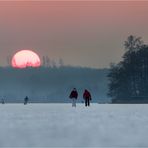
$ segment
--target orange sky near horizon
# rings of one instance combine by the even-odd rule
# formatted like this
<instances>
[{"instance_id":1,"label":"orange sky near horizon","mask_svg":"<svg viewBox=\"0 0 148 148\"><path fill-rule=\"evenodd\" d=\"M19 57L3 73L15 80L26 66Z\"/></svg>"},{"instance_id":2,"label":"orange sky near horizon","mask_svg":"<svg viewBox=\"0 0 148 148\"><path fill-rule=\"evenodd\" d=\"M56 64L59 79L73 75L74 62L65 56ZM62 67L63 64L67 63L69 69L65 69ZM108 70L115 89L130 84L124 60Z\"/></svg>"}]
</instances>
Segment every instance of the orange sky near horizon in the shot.
<instances>
[{"instance_id":1,"label":"orange sky near horizon","mask_svg":"<svg viewBox=\"0 0 148 148\"><path fill-rule=\"evenodd\" d=\"M147 18L148 10L148 2L140 1L135 2L129 1L93 1L49 1L21 2L13 1L5 2L0 1L0 65L4 66L7 65L7 56L13 56L14 53L21 49L34 49L40 56L47 55L52 59L57 59L62 58L65 64L68 65L94 67L99 68L108 67L111 62L119 62L124 51L123 43L127 36L131 34L143 37L143 39L147 44L148 40L148 28L147 30L148 22Z\"/></svg>"}]
</instances>

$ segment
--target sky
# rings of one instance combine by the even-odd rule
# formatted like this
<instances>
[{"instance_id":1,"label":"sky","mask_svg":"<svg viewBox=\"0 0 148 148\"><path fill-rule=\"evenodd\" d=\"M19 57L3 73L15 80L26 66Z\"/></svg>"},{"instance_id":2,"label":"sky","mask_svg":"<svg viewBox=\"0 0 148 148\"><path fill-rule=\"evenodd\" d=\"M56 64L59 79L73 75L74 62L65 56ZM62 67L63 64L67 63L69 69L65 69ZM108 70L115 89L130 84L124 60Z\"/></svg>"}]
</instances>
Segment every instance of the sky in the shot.
<instances>
[{"instance_id":1,"label":"sky","mask_svg":"<svg viewBox=\"0 0 148 148\"><path fill-rule=\"evenodd\" d=\"M124 51L124 42L129 35L141 36L146 44L148 41L148 1L83 1L63 1L58 1L0 1L0 66L7 66L7 58L13 56L18 51L24 49L30 49L36 52L40 57L47 56L52 60L58 61L59 59L63 59L65 65L79 66L101 68L109 67L110 63L116 63L120 61Z\"/></svg>"}]
</instances>

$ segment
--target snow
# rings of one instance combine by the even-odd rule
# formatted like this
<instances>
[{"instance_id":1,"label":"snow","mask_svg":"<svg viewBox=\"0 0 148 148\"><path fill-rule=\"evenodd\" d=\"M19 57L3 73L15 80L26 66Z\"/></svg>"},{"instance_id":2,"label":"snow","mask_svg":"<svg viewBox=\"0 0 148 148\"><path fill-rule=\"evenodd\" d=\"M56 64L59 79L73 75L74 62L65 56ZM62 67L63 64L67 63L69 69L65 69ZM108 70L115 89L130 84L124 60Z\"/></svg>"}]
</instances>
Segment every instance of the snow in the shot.
<instances>
[{"instance_id":1,"label":"snow","mask_svg":"<svg viewBox=\"0 0 148 148\"><path fill-rule=\"evenodd\" d=\"M85 108L83 104L78 104L76 108L72 108L70 104L29 104L25 106L22 104L0 104L0 147L65 147L127 147L148 147L148 141L147 139L148 135L148 105L122 105L100 104L91 104L91 108Z\"/></svg>"}]
</instances>

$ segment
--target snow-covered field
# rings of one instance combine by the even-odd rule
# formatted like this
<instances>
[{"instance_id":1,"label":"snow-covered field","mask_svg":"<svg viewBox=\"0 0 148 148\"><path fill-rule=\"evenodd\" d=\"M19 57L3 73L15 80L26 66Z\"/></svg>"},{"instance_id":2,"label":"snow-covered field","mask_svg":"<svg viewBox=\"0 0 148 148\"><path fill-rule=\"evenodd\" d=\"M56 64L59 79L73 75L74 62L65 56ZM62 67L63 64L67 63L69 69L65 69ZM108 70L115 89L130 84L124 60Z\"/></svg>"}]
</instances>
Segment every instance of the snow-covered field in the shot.
<instances>
[{"instance_id":1,"label":"snow-covered field","mask_svg":"<svg viewBox=\"0 0 148 148\"><path fill-rule=\"evenodd\" d=\"M0 147L8 146L9 147L69 147L100 147L124 147L128 146L135 147L148 147L148 105L128 105L92 104L90 108L85 108L83 104L79 104L76 108L72 108L70 104L29 104L25 106L21 104L5 104L0 106Z\"/></svg>"}]
</instances>

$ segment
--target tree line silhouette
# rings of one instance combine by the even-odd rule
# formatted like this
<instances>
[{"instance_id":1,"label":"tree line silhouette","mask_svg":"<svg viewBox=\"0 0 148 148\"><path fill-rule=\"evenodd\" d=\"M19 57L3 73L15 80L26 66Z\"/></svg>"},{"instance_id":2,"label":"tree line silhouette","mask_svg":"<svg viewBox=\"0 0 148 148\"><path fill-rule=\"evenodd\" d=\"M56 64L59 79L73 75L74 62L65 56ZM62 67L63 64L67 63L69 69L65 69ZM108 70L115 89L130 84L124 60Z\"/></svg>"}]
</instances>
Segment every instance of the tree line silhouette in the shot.
<instances>
[{"instance_id":1,"label":"tree line silhouette","mask_svg":"<svg viewBox=\"0 0 148 148\"><path fill-rule=\"evenodd\" d=\"M22 69L15 68L9 67L0 67L0 81L1 85L0 90L0 100L5 98L5 102L16 103L23 102L25 96L28 96L30 102L53 103L67 103L71 101L67 98L69 97L69 92L70 92L72 88L77 87L81 95L85 88L89 88L92 93L93 97L93 102L109 102L110 100L111 99L106 96L107 90L107 85L108 81L106 76L108 73L108 69L99 69L80 67L67 66L53 67L48 67L40 66L42 67L34 68L30 67ZM77 100L80 102L82 101L82 97L83 96L80 96L81 99Z\"/></svg>"},{"instance_id":2,"label":"tree line silhouette","mask_svg":"<svg viewBox=\"0 0 148 148\"><path fill-rule=\"evenodd\" d=\"M148 45L144 44L143 39L142 41L141 37L137 37L132 35L130 35L124 43L125 51L124 55L123 56L123 60L121 61L117 64L111 64L111 66L110 71L108 75L109 81L109 90L108 95L113 98L112 99L112 103L148 103Z\"/></svg>"}]
</instances>

